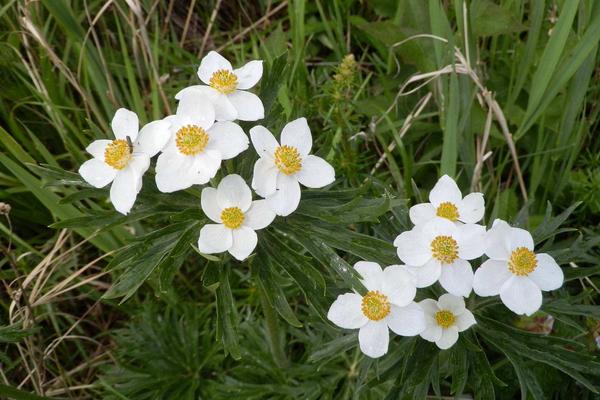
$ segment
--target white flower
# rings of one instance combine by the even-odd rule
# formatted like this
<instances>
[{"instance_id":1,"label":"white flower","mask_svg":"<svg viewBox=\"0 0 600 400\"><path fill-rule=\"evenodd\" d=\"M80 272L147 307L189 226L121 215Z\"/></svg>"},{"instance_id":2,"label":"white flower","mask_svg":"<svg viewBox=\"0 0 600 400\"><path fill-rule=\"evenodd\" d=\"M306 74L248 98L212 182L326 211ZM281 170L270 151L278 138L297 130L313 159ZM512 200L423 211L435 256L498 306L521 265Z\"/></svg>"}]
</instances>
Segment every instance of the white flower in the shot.
<instances>
[{"instance_id":1,"label":"white flower","mask_svg":"<svg viewBox=\"0 0 600 400\"><path fill-rule=\"evenodd\" d=\"M480 296L494 296L499 294L502 301L508 308L517 314L531 315L540 308L542 301L541 291L548 291L557 289L562 285L564 278L562 270L551 256L544 253L534 254L534 244L531 234L523 229L512 227L504 221L497 219L486 235L485 242L485 253L490 259L484 262L475 272L473 288L476 294Z\"/></svg>"},{"instance_id":2,"label":"white flower","mask_svg":"<svg viewBox=\"0 0 600 400\"><path fill-rule=\"evenodd\" d=\"M240 175L232 174L223 178L216 189L207 187L203 189L201 197L201 205L204 212L215 224L208 224L202 227L198 243L198 247L201 252L207 254L219 253L227 251L238 260L242 261L250 255L257 245L257 235L254 230L263 229L273 221L275 215L267 205L265 200L252 201L252 192Z\"/></svg>"},{"instance_id":3,"label":"white flower","mask_svg":"<svg viewBox=\"0 0 600 400\"><path fill-rule=\"evenodd\" d=\"M175 98L180 100L184 94L191 92L199 93L208 97L215 107L217 121L231 121L237 119L245 121L254 121L264 118L264 107L259 97L252 93L246 91L254 86L261 79L263 71L262 60L250 61L242 67L234 70L230 62L216 52L211 50L202 60L197 73L202 82L209 86L196 85L185 88L176 94Z\"/></svg>"},{"instance_id":4,"label":"white flower","mask_svg":"<svg viewBox=\"0 0 600 400\"><path fill-rule=\"evenodd\" d=\"M116 140L97 140L91 143L86 149L94 158L83 163L79 169L79 173L85 181L97 188L102 188L112 182L110 193L110 199L117 211L126 215L131 209L142 186L142 177L149 167L150 163L150 158L161 151L169 137L163 134L169 127L169 123L161 120L149 123L140 130L138 116L133 112L121 107L114 115L111 125Z\"/></svg>"},{"instance_id":5,"label":"white flower","mask_svg":"<svg viewBox=\"0 0 600 400\"><path fill-rule=\"evenodd\" d=\"M438 181L429 194L430 203L424 203L418 204L410 208L409 213L410 218L413 224L417 225L425 223L437 216L448 219L454 222L473 223L479 222L484 217L484 199L482 193L471 193L463 198L460 190L454 180L447 175L443 175Z\"/></svg>"},{"instance_id":6,"label":"white flower","mask_svg":"<svg viewBox=\"0 0 600 400\"><path fill-rule=\"evenodd\" d=\"M189 92L181 97L176 114L164 119L170 123L170 139L158 158L156 168L156 182L158 189L162 192L168 193L184 189L196 184L205 184L216 175L222 160L231 159L248 148L249 140L240 126L232 122L214 122L214 109L211 103L203 96L193 92Z\"/></svg>"},{"instance_id":7,"label":"white flower","mask_svg":"<svg viewBox=\"0 0 600 400\"><path fill-rule=\"evenodd\" d=\"M252 188L262 197L267 199L269 205L278 215L287 216L297 209L300 199L300 183L309 188L321 188L335 181L335 172L332 166L320 157L309 154L312 146L312 138L310 129L305 118L299 118L285 125L281 134L281 147L270 131L261 125L251 128L250 134L253 145L260 157L255 164L252 182Z\"/></svg>"},{"instance_id":8,"label":"white flower","mask_svg":"<svg viewBox=\"0 0 600 400\"><path fill-rule=\"evenodd\" d=\"M464 331L476 323L474 316L469 310L465 308L465 303L463 298L448 293L441 296L437 302L432 299L428 299L422 300L419 304L424 311L426 323L426 329L419 335L424 339L431 342L435 342L440 349L447 349L453 346L458 339L458 333Z\"/></svg>"},{"instance_id":9,"label":"white flower","mask_svg":"<svg viewBox=\"0 0 600 400\"><path fill-rule=\"evenodd\" d=\"M353 267L363 276L361 281L368 291L364 296L356 293L348 293L339 295L330 308L327 315L328 319L338 326L345 329L359 329L358 339L361 351L368 356L374 358L380 357L388 352L389 336L388 328L398 335L405 336L416 336L425 329L425 320L423 312L418 304L413 301L416 292L414 276L404 266L394 265L386 267L383 271L377 263L361 261L356 263Z\"/></svg>"},{"instance_id":10,"label":"white flower","mask_svg":"<svg viewBox=\"0 0 600 400\"><path fill-rule=\"evenodd\" d=\"M437 217L422 225L417 225L412 230L404 232L397 237L394 242L399 258L407 264L408 269L414 272L417 277L417 288L428 287L438 280L444 289L453 295L468 297L472 289L473 275L472 267L468 261L482 256L484 249L485 228L481 225L471 224L464 224L458 225L446 219Z\"/></svg>"}]
</instances>

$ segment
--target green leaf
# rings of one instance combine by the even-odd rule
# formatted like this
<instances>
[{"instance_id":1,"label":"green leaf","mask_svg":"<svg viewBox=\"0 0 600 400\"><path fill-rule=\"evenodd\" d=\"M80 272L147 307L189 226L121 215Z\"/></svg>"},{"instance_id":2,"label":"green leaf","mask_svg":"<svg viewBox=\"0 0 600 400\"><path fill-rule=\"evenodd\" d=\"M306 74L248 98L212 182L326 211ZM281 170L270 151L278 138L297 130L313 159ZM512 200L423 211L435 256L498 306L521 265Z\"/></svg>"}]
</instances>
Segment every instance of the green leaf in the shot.
<instances>
[{"instance_id":1,"label":"green leaf","mask_svg":"<svg viewBox=\"0 0 600 400\"><path fill-rule=\"evenodd\" d=\"M2 384L0 384L0 394L6 395L8 399L21 400L51 400L57 398L52 398L41 396L21 390L17 389L13 387Z\"/></svg>"},{"instance_id":2,"label":"green leaf","mask_svg":"<svg viewBox=\"0 0 600 400\"><path fill-rule=\"evenodd\" d=\"M14 343L18 342L27 337L35 333L39 329L37 328L24 329L17 325L19 324L11 324L13 325L0 326L0 343Z\"/></svg>"},{"instance_id":3,"label":"green leaf","mask_svg":"<svg viewBox=\"0 0 600 400\"><path fill-rule=\"evenodd\" d=\"M471 28L474 35L479 37L494 36L504 34L508 34L525 30L525 28L513 15L506 7L503 7L489 0L474 0L470 6L470 14Z\"/></svg>"},{"instance_id":4,"label":"green leaf","mask_svg":"<svg viewBox=\"0 0 600 400\"><path fill-rule=\"evenodd\" d=\"M256 266L252 271L259 270L253 274L256 283L269 303L277 312L277 313L291 325L297 327L301 327L302 323L298 319L290 306L280 283L275 280L273 268L269 263L260 264L255 260L252 266ZM263 257L260 259L268 260L268 257Z\"/></svg>"},{"instance_id":5,"label":"green leaf","mask_svg":"<svg viewBox=\"0 0 600 400\"><path fill-rule=\"evenodd\" d=\"M217 318L218 322L217 331L217 337L221 338L226 353L236 360L241 358L238 335L236 331L237 323L237 315L234 301L229 282L229 266L222 266L219 275L219 285L216 291L217 303Z\"/></svg>"}]
</instances>

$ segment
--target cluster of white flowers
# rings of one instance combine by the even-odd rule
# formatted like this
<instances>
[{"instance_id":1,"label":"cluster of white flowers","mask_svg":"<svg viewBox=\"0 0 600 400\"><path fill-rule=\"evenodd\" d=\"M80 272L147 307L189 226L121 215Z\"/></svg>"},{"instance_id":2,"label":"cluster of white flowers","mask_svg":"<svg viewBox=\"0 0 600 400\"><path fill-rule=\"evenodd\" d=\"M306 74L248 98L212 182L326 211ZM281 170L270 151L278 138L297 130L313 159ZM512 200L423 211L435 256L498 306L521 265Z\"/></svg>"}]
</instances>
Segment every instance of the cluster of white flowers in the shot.
<instances>
[{"instance_id":1,"label":"cluster of white flowers","mask_svg":"<svg viewBox=\"0 0 600 400\"><path fill-rule=\"evenodd\" d=\"M340 295L331 306L327 317L335 324L346 329L359 329L359 345L363 353L374 358L384 355L388 351L389 338L388 327L395 333L402 336L420 335L423 339L433 342L441 349L450 348L458 339L458 334L476 323L473 314L465 308L465 298L473 291L480 296L499 296L504 305L517 314L530 316L542 306L542 291L556 290L562 285L564 277L561 269L550 255L544 253L536 254L531 234L523 229L512 227L503 220L495 220L490 231L478 223L483 219L485 206L482 193L472 193L464 197L453 178L443 175L430 192L429 203L416 204L408 211L414 228L402 233L394 241L398 256L406 265L392 265L382 270L378 264L361 261L353 266L360 274L367 293L363 296L355 292ZM438 281L446 293L436 301L430 298L414 303L417 288L427 287ZM481 257L485 254L487 258L474 273L470 261Z\"/></svg>"},{"instance_id":2,"label":"cluster of white flowers","mask_svg":"<svg viewBox=\"0 0 600 400\"><path fill-rule=\"evenodd\" d=\"M388 328L402 337L418 335L445 350L458 340L458 333L476 323L472 313L466 309L464 299L474 290L478 296L499 296L503 303L515 313L529 315L541 308L542 292L559 288L563 281L563 272L549 254L535 254L533 239L527 231L512 227L502 220L495 220L490 231L478 224L484 217L484 199L482 193L472 193L464 197L453 179L444 175L430 192L429 202L412 206L409 216L415 227L399 235L394 242L399 258L406 264L389 266L382 270L377 263L362 261L354 264L368 292L363 296L355 292L340 295L330 308L327 318L344 329L359 329L360 348L369 357L379 357L387 352L389 340ZM125 109L117 110L111 124L115 140L95 140L85 149L94 157L80 166L79 173L91 185L100 189L111 183L110 198L116 210L123 214L129 213L142 186L142 177L149 168L151 158L157 154L155 181L160 192L169 193L205 184L215 177L223 160L233 159L249 147L248 136L234 120L255 121L264 117L264 107L259 97L247 91L262 78L262 61L252 61L237 70L214 50L202 59L197 75L204 84L185 88L176 95L178 106L175 114L149 123L140 129L137 114ZM311 155L312 137L306 118L299 118L285 125L278 141L268 129L259 125L250 129L250 138L259 159L255 162L251 186L263 200L252 200L252 191L240 175L225 175L216 188L206 187L201 194L201 209L214 224L206 224L201 229L198 242L199 251L206 254L228 252L238 260L245 260L257 246L257 231L269 225L277 215L287 216L297 209L301 197L300 184L310 188L321 188L335 181L335 171L324 159ZM448 292L435 301L429 298L415 304L416 288L424 288L438 282ZM470 262L485 255L489 258L474 272Z\"/></svg>"},{"instance_id":3,"label":"cluster of white flowers","mask_svg":"<svg viewBox=\"0 0 600 400\"><path fill-rule=\"evenodd\" d=\"M110 199L116 210L124 215L129 213L142 186L142 177L150 166L150 159L157 154L155 181L160 192L169 193L186 189L194 185L204 185L216 176L222 161L234 158L249 147L248 136L234 120L255 121L264 118L264 107L259 97L247 91L257 84L263 73L262 61L252 61L237 70L218 53L211 51L202 59L197 73L204 85L190 86L177 93L178 106L175 114L147 124L140 131L138 116L133 112L123 108L117 110L111 124L115 140L95 140L86 149L93 157L80 167L79 172L85 181L97 188L106 187L111 181ZM297 209L301 196L299 184L312 188L321 188L335 181L334 169L322 158L309 154L312 146L312 137L306 118L299 118L287 124L282 131L279 144L273 135L263 126L255 126L250 131L252 143L259 157L254 167L252 187L264 200L252 201L252 192L241 176L232 174L223 178L216 189L207 187L202 192L200 201L203 212L216 224L207 224L201 228L198 244L199 251L207 254L227 252L240 261L246 259L256 247L257 237L255 231L267 227L277 215L287 216Z\"/></svg>"}]
</instances>

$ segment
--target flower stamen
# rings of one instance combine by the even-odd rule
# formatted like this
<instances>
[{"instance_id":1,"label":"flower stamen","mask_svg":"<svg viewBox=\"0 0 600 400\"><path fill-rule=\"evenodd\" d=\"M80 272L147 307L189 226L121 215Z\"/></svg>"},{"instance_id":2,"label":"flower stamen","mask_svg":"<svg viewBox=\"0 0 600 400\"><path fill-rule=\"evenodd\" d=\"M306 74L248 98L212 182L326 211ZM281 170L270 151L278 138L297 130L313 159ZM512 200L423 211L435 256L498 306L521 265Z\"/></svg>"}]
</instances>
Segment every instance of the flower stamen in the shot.
<instances>
[{"instance_id":1,"label":"flower stamen","mask_svg":"<svg viewBox=\"0 0 600 400\"><path fill-rule=\"evenodd\" d=\"M441 310L437 312L436 311L435 317L436 323L441 327L445 329L446 329L455 324L456 318L456 317L451 311L445 310Z\"/></svg>"},{"instance_id":2,"label":"flower stamen","mask_svg":"<svg viewBox=\"0 0 600 400\"><path fill-rule=\"evenodd\" d=\"M442 202L438 207L436 211L436 215L440 217L445 218L454 222L458 221L459 215L458 208L451 202Z\"/></svg>"},{"instance_id":3,"label":"flower stamen","mask_svg":"<svg viewBox=\"0 0 600 400\"><path fill-rule=\"evenodd\" d=\"M452 264L458 257L458 245L455 239L450 236L437 236L431 243L431 250L434 258L441 262L443 264Z\"/></svg>"},{"instance_id":4,"label":"flower stamen","mask_svg":"<svg viewBox=\"0 0 600 400\"><path fill-rule=\"evenodd\" d=\"M291 175L299 171L302 167L302 163L301 159L300 154L296 147L284 145L277 148L274 153L274 161L278 169L283 173L287 175Z\"/></svg>"},{"instance_id":5,"label":"flower stamen","mask_svg":"<svg viewBox=\"0 0 600 400\"><path fill-rule=\"evenodd\" d=\"M364 315L371 320L376 321L382 320L384 318L389 314L391 310L391 306L388 297L378 291L369 291L363 298L361 308Z\"/></svg>"},{"instance_id":6,"label":"flower stamen","mask_svg":"<svg viewBox=\"0 0 600 400\"><path fill-rule=\"evenodd\" d=\"M243 223L245 218L244 214L240 208L236 207L229 207L222 210L221 215L221 220L224 226L230 229L236 229L240 227Z\"/></svg>"},{"instance_id":7,"label":"flower stamen","mask_svg":"<svg viewBox=\"0 0 600 400\"><path fill-rule=\"evenodd\" d=\"M525 247L518 247L513 251L509 260L508 267L510 271L515 275L520 276L527 276L535 270L537 266L537 261L535 253Z\"/></svg>"},{"instance_id":8,"label":"flower stamen","mask_svg":"<svg viewBox=\"0 0 600 400\"><path fill-rule=\"evenodd\" d=\"M209 141L209 137L204 129L196 125L185 125L176 132L176 145L181 153L185 155L195 155L203 152Z\"/></svg>"},{"instance_id":9,"label":"flower stamen","mask_svg":"<svg viewBox=\"0 0 600 400\"><path fill-rule=\"evenodd\" d=\"M211 87L224 94L228 94L232 93L236 90L238 83L238 78L232 71L221 69L214 72L211 77L209 82Z\"/></svg>"},{"instance_id":10,"label":"flower stamen","mask_svg":"<svg viewBox=\"0 0 600 400\"><path fill-rule=\"evenodd\" d=\"M130 145L126 140L122 139L116 139L111 142L106 148L104 154L104 159L105 163L114 168L120 170L127 166L132 156L131 151Z\"/></svg>"}]
</instances>

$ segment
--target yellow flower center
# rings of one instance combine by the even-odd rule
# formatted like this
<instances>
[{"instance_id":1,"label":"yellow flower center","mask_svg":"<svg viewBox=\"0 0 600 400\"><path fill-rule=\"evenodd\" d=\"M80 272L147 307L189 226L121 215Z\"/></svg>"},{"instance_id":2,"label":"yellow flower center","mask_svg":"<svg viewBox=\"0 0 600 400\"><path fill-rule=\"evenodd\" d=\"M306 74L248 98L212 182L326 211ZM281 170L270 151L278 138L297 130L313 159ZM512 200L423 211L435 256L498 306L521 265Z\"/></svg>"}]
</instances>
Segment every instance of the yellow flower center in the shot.
<instances>
[{"instance_id":1,"label":"yellow flower center","mask_svg":"<svg viewBox=\"0 0 600 400\"><path fill-rule=\"evenodd\" d=\"M371 320L376 321L382 320L384 318L390 313L391 307L390 303L387 297L378 291L369 291L363 298L361 308L364 315Z\"/></svg>"},{"instance_id":2,"label":"yellow flower center","mask_svg":"<svg viewBox=\"0 0 600 400\"><path fill-rule=\"evenodd\" d=\"M229 207L222 210L221 215L221 221L227 228L232 229L236 229L241 226L245 219L244 214L240 208L236 207Z\"/></svg>"},{"instance_id":3,"label":"yellow flower center","mask_svg":"<svg viewBox=\"0 0 600 400\"><path fill-rule=\"evenodd\" d=\"M537 260L535 254L530 250L525 247L519 247L513 251L509 260L508 267L510 271L514 274L518 276L525 276L529 274L535 270L537 266Z\"/></svg>"},{"instance_id":4,"label":"yellow flower center","mask_svg":"<svg viewBox=\"0 0 600 400\"><path fill-rule=\"evenodd\" d=\"M195 155L203 152L209 141L209 136L203 128L195 125L187 125L180 128L176 133L176 145L181 153L185 155Z\"/></svg>"},{"instance_id":5,"label":"yellow flower center","mask_svg":"<svg viewBox=\"0 0 600 400\"><path fill-rule=\"evenodd\" d=\"M454 262L458 257L458 245L456 241L450 236L437 236L431 243L431 250L434 258L441 262L443 264L450 264Z\"/></svg>"},{"instance_id":6,"label":"yellow flower center","mask_svg":"<svg viewBox=\"0 0 600 400\"><path fill-rule=\"evenodd\" d=\"M126 167L132 157L131 153L131 149L129 144L126 140L122 139L116 139L111 142L106 148L104 153L104 157L105 163L114 168L120 170Z\"/></svg>"},{"instance_id":7,"label":"yellow flower center","mask_svg":"<svg viewBox=\"0 0 600 400\"><path fill-rule=\"evenodd\" d=\"M300 154L296 147L284 145L279 147L275 151L274 156L274 160L277 167L281 172L287 175L291 175L301 170L302 164Z\"/></svg>"},{"instance_id":8,"label":"yellow flower center","mask_svg":"<svg viewBox=\"0 0 600 400\"><path fill-rule=\"evenodd\" d=\"M236 75L230 71L223 69L221 69L214 72L211 77L209 82L211 87L224 94L228 94L233 93L236 89L238 84L238 80Z\"/></svg>"},{"instance_id":9,"label":"yellow flower center","mask_svg":"<svg viewBox=\"0 0 600 400\"><path fill-rule=\"evenodd\" d=\"M450 311L446 310L441 310L437 312L436 311L435 317L436 323L443 328L446 329L455 324L456 318L454 314Z\"/></svg>"},{"instance_id":10,"label":"yellow flower center","mask_svg":"<svg viewBox=\"0 0 600 400\"><path fill-rule=\"evenodd\" d=\"M454 222L458 220L459 214L457 207L451 202L443 202L437 207L436 215L440 217L445 218Z\"/></svg>"}]
</instances>

